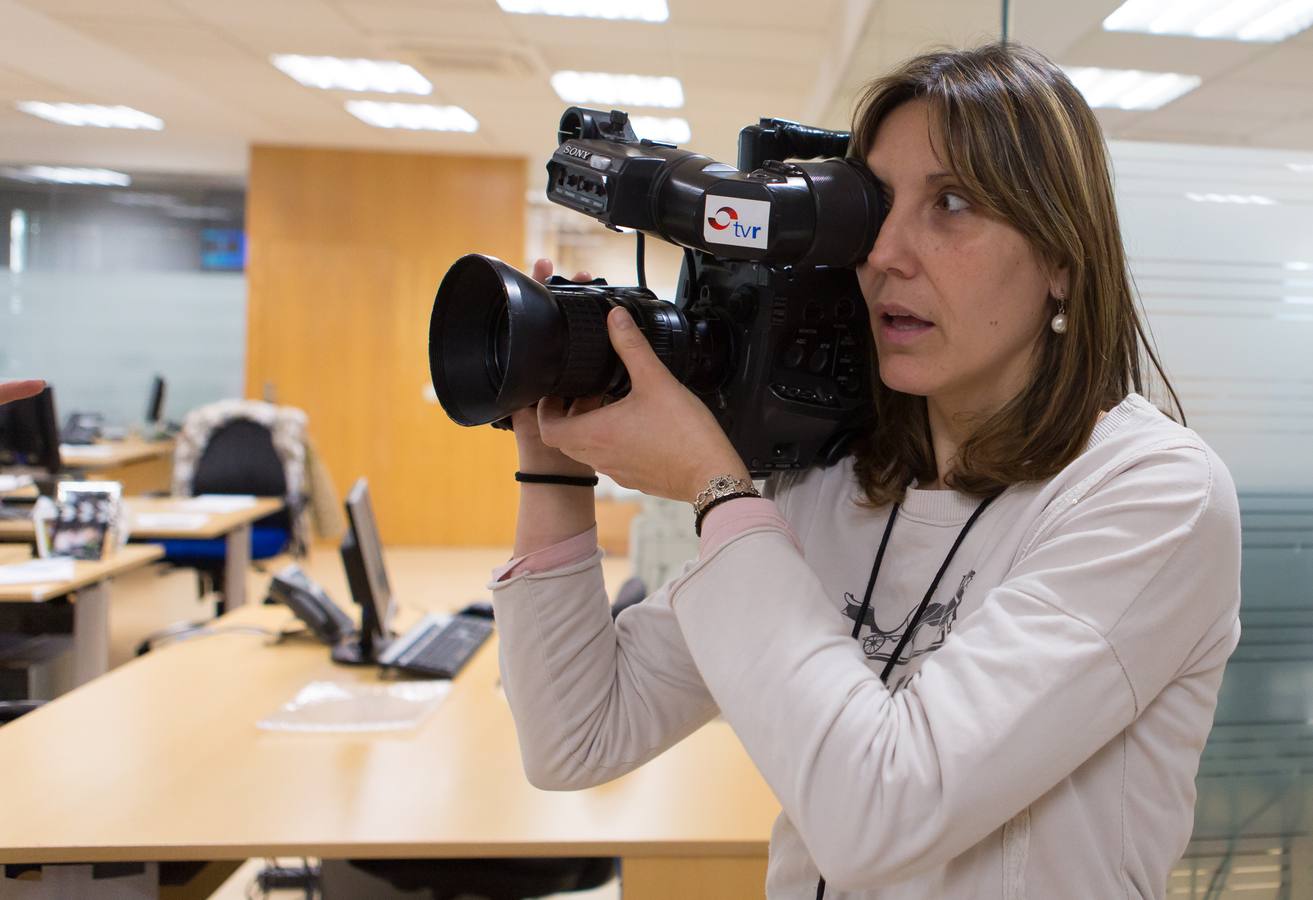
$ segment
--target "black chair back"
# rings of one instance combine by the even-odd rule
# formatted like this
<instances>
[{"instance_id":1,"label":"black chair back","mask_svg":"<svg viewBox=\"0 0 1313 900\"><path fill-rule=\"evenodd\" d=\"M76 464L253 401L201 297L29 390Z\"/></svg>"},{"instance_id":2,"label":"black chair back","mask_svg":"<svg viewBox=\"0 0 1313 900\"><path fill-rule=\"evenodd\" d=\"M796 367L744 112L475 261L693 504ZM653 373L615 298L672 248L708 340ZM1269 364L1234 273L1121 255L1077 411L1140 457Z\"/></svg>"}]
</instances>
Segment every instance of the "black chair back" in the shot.
<instances>
[{"instance_id":1,"label":"black chair back","mask_svg":"<svg viewBox=\"0 0 1313 900\"><path fill-rule=\"evenodd\" d=\"M273 445L272 433L267 427L251 419L237 418L214 429L196 466L192 481L192 494L247 494L282 497L287 493L286 473ZM290 528L290 513L285 509L257 522L256 526Z\"/></svg>"}]
</instances>

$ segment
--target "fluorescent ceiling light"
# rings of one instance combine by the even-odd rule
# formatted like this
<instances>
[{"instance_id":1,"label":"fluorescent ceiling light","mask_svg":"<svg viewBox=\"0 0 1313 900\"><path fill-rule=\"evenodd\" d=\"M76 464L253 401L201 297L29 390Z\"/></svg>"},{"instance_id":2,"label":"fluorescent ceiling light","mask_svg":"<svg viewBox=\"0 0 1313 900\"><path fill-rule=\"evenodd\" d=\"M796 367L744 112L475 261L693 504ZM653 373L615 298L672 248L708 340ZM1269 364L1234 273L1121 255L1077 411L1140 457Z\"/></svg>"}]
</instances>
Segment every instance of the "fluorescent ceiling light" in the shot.
<instances>
[{"instance_id":1,"label":"fluorescent ceiling light","mask_svg":"<svg viewBox=\"0 0 1313 900\"><path fill-rule=\"evenodd\" d=\"M18 109L26 113L54 122L67 125L133 129L162 130L165 125L161 119L129 107L66 103L51 103L36 101L21 101L16 104Z\"/></svg>"},{"instance_id":2,"label":"fluorescent ceiling light","mask_svg":"<svg viewBox=\"0 0 1313 900\"><path fill-rule=\"evenodd\" d=\"M1289 261L1284 264L1286 269L1292 271L1308 271L1313 270L1313 264L1301 261Z\"/></svg>"},{"instance_id":3,"label":"fluorescent ceiling light","mask_svg":"<svg viewBox=\"0 0 1313 900\"><path fill-rule=\"evenodd\" d=\"M666 118L643 116L632 116L629 120L634 132L639 138L678 144L687 144L691 139L691 131L688 122L683 118Z\"/></svg>"},{"instance_id":4,"label":"fluorescent ceiling light","mask_svg":"<svg viewBox=\"0 0 1313 900\"><path fill-rule=\"evenodd\" d=\"M648 22L663 22L668 20L669 14L666 0L497 0L502 10L509 13L553 15L560 16L596 18L615 20L634 20Z\"/></svg>"},{"instance_id":5,"label":"fluorescent ceiling light","mask_svg":"<svg viewBox=\"0 0 1313 900\"><path fill-rule=\"evenodd\" d=\"M1203 38L1224 38L1244 41L1271 42L1281 41L1313 24L1313 0L1128 0L1103 21L1104 30L1182 35Z\"/></svg>"},{"instance_id":6,"label":"fluorescent ceiling light","mask_svg":"<svg viewBox=\"0 0 1313 900\"><path fill-rule=\"evenodd\" d=\"M478 121L469 113L458 106L439 106L423 104L354 100L346 102L346 110L368 124L382 128L397 128L409 130L420 130L474 132L478 130Z\"/></svg>"},{"instance_id":7,"label":"fluorescent ceiling light","mask_svg":"<svg viewBox=\"0 0 1313 900\"><path fill-rule=\"evenodd\" d=\"M1313 174L1313 164L1297 163L1288 163L1287 167L1293 171L1303 174Z\"/></svg>"},{"instance_id":8,"label":"fluorescent ceiling light","mask_svg":"<svg viewBox=\"0 0 1313 900\"><path fill-rule=\"evenodd\" d=\"M132 183L130 176L124 173L100 168L86 168L35 166L0 169L0 173L10 178L30 182L115 186L128 186Z\"/></svg>"},{"instance_id":9,"label":"fluorescent ceiling light","mask_svg":"<svg viewBox=\"0 0 1313 900\"><path fill-rule=\"evenodd\" d=\"M1202 193L1188 192L1185 196L1189 199L1196 202L1206 202L1259 205L1276 205L1276 201L1271 198L1260 195L1247 195L1212 193Z\"/></svg>"},{"instance_id":10,"label":"fluorescent ceiling light","mask_svg":"<svg viewBox=\"0 0 1313 900\"><path fill-rule=\"evenodd\" d=\"M412 66L399 62L362 59L347 59L325 56L273 55L270 60L276 67L303 85L317 88L364 92L397 93L427 95L432 92L432 84Z\"/></svg>"},{"instance_id":11,"label":"fluorescent ceiling light","mask_svg":"<svg viewBox=\"0 0 1313 900\"><path fill-rule=\"evenodd\" d=\"M637 106L667 108L683 107L684 100L682 85L678 78L568 71L562 71L552 74L551 84L562 100L573 103L593 103L623 106Z\"/></svg>"},{"instance_id":12,"label":"fluorescent ceiling light","mask_svg":"<svg viewBox=\"0 0 1313 900\"><path fill-rule=\"evenodd\" d=\"M1198 87L1203 80L1197 76L1180 74L1086 67L1063 67L1068 76L1085 97L1091 107L1116 108L1132 110L1149 110L1156 109Z\"/></svg>"}]
</instances>

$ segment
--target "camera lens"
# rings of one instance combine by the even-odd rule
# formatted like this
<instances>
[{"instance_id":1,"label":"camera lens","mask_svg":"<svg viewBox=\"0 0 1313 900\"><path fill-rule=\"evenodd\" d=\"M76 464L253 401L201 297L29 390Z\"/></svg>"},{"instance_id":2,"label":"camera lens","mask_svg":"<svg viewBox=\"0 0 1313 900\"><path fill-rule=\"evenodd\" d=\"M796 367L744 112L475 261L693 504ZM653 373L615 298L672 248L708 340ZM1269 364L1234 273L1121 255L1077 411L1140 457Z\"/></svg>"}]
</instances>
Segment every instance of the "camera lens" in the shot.
<instances>
[{"instance_id":1,"label":"camera lens","mask_svg":"<svg viewBox=\"0 0 1313 900\"><path fill-rule=\"evenodd\" d=\"M556 280L545 286L493 257L471 254L460 259L447 271L435 298L429 333L430 370L436 396L449 417L461 425L478 425L496 421L549 395L567 398L602 395L618 398L629 391L627 374L611 346L606 324L607 313L615 306L624 306L643 332L659 358L681 382L695 389L714 389L733 368L727 327L710 317L690 320L682 311L643 288L582 285Z\"/></svg>"}]
</instances>

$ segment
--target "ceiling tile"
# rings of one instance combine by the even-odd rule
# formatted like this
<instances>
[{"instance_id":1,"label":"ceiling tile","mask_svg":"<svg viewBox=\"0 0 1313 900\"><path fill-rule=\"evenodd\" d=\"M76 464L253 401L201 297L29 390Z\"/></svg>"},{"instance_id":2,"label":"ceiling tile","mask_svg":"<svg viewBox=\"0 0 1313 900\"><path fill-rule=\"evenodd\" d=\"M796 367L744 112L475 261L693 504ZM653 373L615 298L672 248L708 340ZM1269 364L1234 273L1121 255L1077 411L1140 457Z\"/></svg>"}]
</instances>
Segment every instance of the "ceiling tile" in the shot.
<instances>
[{"instance_id":1,"label":"ceiling tile","mask_svg":"<svg viewBox=\"0 0 1313 900\"><path fill-rule=\"evenodd\" d=\"M102 0L22 0L22 5L35 11L57 18L74 18L95 17L120 20L157 21L187 21L187 15L168 0L116 0L109 2Z\"/></svg>"},{"instance_id":2,"label":"ceiling tile","mask_svg":"<svg viewBox=\"0 0 1313 900\"><path fill-rule=\"evenodd\" d=\"M63 20L66 24L91 38L134 55L159 58L182 56L218 61L228 59L249 57L250 53L213 28L193 22L166 22L124 21L94 17L77 17Z\"/></svg>"},{"instance_id":3,"label":"ceiling tile","mask_svg":"<svg viewBox=\"0 0 1313 900\"><path fill-rule=\"evenodd\" d=\"M1240 81L1290 85L1309 90L1313 80L1313 44L1286 42L1272 47L1246 64L1238 67L1228 74Z\"/></svg>"},{"instance_id":4,"label":"ceiling tile","mask_svg":"<svg viewBox=\"0 0 1313 900\"><path fill-rule=\"evenodd\" d=\"M1205 78L1222 74L1265 53L1264 45L1234 41L1205 40L1183 37L1122 32L1107 32L1098 27L1054 60L1063 66L1091 66L1200 75Z\"/></svg>"}]
</instances>

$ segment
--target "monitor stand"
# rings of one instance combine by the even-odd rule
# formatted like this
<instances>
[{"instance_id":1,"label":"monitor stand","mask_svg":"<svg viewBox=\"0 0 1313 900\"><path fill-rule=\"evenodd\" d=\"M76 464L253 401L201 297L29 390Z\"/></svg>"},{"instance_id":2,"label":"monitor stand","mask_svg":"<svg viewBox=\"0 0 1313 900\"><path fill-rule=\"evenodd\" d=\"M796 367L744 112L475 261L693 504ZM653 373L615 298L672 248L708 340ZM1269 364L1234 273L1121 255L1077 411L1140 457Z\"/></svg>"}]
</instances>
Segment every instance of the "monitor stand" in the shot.
<instances>
[{"instance_id":1,"label":"monitor stand","mask_svg":"<svg viewBox=\"0 0 1313 900\"><path fill-rule=\"evenodd\" d=\"M386 642L380 646L377 640L362 639L360 632L354 632L333 647L331 653L331 658L335 663L360 666L376 664L378 656L386 649Z\"/></svg>"}]
</instances>

